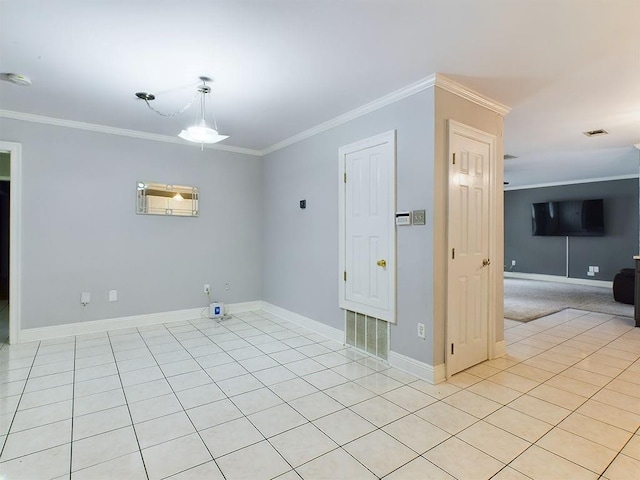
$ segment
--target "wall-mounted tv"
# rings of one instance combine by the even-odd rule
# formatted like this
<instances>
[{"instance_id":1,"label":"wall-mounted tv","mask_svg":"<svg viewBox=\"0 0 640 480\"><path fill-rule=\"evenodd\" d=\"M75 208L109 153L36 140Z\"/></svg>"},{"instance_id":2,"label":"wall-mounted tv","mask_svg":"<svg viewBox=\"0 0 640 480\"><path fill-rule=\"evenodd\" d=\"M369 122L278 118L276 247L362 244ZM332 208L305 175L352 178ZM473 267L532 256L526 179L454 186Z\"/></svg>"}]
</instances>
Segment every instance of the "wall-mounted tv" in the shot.
<instances>
[{"instance_id":1,"label":"wall-mounted tv","mask_svg":"<svg viewBox=\"0 0 640 480\"><path fill-rule=\"evenodd\" d=\"M534 236L604 236L604 204L603 199L589 199L583 200L560 201L537 203L532 204L532 232Z\"/></svg>"}]
</instances>

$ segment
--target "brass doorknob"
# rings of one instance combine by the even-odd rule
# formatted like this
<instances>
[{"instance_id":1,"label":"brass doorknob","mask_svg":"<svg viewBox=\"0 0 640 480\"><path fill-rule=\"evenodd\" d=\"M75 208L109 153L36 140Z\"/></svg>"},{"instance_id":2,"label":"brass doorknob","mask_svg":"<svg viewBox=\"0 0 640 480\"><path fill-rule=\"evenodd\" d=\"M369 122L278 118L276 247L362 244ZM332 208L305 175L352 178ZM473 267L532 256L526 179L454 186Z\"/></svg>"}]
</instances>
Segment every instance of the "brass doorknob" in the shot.
<instances>
[{"instance_id":1,"label":"brass doorknob","mask_svg":"<svg viewBox=\"0 0 640 480\"><path fill-rule=\"evenodd\" d=\"M377 265L381 267L386 267L387 264L385 260L384 259L377 261Z\"/></svg>"},{"instance_id":2,"label":"brass doorknob","mask_svg":"<svg viewBox=\"0 0 640 480\"><path fill-rule=\"evenodd\" d=\"M485 267L489 265L490 265L491 262L490 259L483 259L483 260L482 264L484 268Z\"/></svg>"}]
</instances>

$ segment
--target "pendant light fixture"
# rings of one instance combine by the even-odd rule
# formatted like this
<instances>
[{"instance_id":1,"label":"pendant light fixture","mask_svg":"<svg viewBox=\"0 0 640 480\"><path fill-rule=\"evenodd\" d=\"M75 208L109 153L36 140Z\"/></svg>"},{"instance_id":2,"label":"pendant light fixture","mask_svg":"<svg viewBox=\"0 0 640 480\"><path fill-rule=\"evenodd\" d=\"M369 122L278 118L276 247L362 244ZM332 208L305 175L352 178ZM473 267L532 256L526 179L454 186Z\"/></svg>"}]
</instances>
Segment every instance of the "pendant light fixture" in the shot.
<instances>
[{"instance_id":1,"label":"pendant light fixture","mask_svg":"<svg viewBox=\"0 0 640 480\"><path fill-rule=\"evenodd\" d=\"M139 92L135 95L144 101L151 110L162 116L169 117L176 116L186 110L193 104L196 99L199 99L200 109L195 124L181 131L178 137L188 141L203 144L212 144L225 140L228 136L219 134L215 117L212 111L211 116L213 120L213 127L208 125L205 118L207 95L210 99L211 88L207 83L213 80L208 77L203 76L198 78L203 82L197 88L197 92L192 98L188 104L179 111L169 114L165 114L152 107L149 102L155 99L155 95L145 92Z\"/></svg>"}]
</instances>

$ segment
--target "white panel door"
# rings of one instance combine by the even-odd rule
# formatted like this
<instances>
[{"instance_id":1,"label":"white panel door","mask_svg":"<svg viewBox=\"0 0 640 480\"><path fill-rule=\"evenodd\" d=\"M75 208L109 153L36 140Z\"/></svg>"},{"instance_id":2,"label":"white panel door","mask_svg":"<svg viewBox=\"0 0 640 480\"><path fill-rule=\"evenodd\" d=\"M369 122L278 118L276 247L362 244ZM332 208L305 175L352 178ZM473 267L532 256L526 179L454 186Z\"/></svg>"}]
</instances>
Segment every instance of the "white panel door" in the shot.
<instances>
[{"instance_id":1,"label":"white panel door","mask_svg":"<svg viewBox=\"0 0 640 480\"><path fill-rule=\"evenodd\" d=\"M447 310L447 375L451 375L488 359L489 279L490 260L489 255L489 235L490 165L491 145L489 141L481 140L453 131L449 138L449 217L448 226L449 244Z\"/></svg>"},{"instance_id":2,"label":"white panel door","mask_svg":"<svg viewBox=\"0 0 640 480\"><path fill-rule=\"evenodd\" d=\"M341 149L341 158L343 165L344 202L342 206L344 226L344 252L342 264L343 271L341 299L341 307L395 323L395 163L395 144L390 140L396 137L387 135L382 142L380 137L376 137L367 143L362 143Z\"/></svg>"}]
</instances>

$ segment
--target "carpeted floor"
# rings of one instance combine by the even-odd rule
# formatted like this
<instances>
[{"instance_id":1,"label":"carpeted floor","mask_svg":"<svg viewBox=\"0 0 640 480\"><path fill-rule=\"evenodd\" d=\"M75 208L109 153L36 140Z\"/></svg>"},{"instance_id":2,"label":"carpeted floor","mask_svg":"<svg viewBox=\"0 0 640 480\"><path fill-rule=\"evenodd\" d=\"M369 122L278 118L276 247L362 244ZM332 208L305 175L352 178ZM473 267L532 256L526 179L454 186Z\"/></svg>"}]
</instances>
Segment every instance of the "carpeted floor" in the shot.
<instances>
[{"instance_id":1,"label":"carpeted floor","mask_svg":"<svg viewBox=\"0 0 640 480\"><path fill-rule=\"evenodd\" d=\"M572 308L622 316L633 317L634 306L614 302L611 288L522 279L504 278L504 318L525 322L568 308Z\"/></svg>"}]
</instances>

